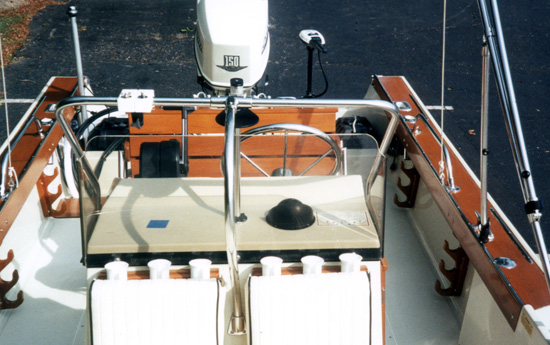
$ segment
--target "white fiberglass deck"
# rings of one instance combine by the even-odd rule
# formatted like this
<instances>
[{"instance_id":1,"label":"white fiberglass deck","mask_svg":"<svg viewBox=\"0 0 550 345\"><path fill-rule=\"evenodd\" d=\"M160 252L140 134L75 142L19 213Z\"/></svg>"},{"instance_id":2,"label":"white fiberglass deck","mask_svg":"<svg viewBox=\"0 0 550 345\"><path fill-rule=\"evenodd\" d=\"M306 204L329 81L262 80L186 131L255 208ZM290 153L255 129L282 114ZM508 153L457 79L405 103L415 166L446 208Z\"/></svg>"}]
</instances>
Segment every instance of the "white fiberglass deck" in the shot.
<instances>
[{"instance_id":1,"label":"white fiberglass deck","mask_svg":"<svg viewBox=\"0 0 550 345\"><path fill-rule=\"evenodd\" d=\"M444 297L438 294L434 287L436 279L440 279L433 268L433 264L426 252L416 231L412 226L413 220L409 217L407 209L401 209L393 204L393 193L387 195L386 213L385 254L389 268L386 274L386 345L403 344L435 344L439 345L452 344L458 344L460 330L461 326L457 318L449 297Z\"/></svg>"},{"instance_id":2,"label":"white fiberglass deck","mask_svg":"<svg viewBox=\"0 0 550 345\"><path fill-rule=\"evenodd\" d=\"M24 292L25 302L16 310L0 311L0 345L27 344L85 344L86 271L81 262L80 228L77 219L63 220L48 219L38 230L39 212L37 197L34 192L31 202L22 212L20 218L5 240L3 248L14 248L16 265L21 277L18 285ZM386 278L386 344L458 344L459 326L449 301L435 292L433 285L437 277L410 223L406 211L395 207L390 199L387 210L386 256L389 266ZM14 241L15 234L25 237L25 242ZM3 279L10 280L12 275L3 275ZM9 295L13 298L17 290Z\"/></svg>"},{"instance_id":3,"label":"white fiberglass deck","mask_svg":"<svg viewBox=\"0 0 550 345\"><path fill-rule=\"evenodd\" d=\"M84 344L86 315L85 311L86 299L86 269L81 263L80 227L78 219L43 219L36 190L34 189L3 243L0 258L5 258L7 250L14 249L14 260L2 273L2 279L11 281L12 267L17 268L20 278L18 284L8 293L8 298L14 300L18 291L23 290L24 298L22 305L15 309L0 311L0 345L53 344Z\"/></svg>"}]
</instances>

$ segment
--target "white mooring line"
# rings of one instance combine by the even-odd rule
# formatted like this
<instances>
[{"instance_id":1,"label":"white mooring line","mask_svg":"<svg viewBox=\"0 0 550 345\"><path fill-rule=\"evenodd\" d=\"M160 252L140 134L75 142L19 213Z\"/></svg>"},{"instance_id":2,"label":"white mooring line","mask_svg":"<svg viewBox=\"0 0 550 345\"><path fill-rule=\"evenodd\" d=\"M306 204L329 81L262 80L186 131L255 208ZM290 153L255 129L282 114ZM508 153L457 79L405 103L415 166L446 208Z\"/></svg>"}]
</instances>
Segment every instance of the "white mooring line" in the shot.
<instances>
[{"instance_id":1,"label":"white mooring line","mask_svg":"<svg viewBox=\"0 0 550 345\"><path fill-rule=\"evenodd\" d=\"M441 110L441 105L431 105L429 106L425 106L426 109L431 110ZM451 111L455 110L453 106L446 106L445 105L444 110Z\"/></svg>"},{"instance_id":2,"label":"white mooring line","mask_svg":"<svg viewBox=\"0 0 550 345\"><path fill-rule=\"evenodd\" d=\"M0 103L5 102L9 104L16 103L33 103L34 101L34 99L6 99L4 100L0 100Z\"/></svg>"}]
</instances>

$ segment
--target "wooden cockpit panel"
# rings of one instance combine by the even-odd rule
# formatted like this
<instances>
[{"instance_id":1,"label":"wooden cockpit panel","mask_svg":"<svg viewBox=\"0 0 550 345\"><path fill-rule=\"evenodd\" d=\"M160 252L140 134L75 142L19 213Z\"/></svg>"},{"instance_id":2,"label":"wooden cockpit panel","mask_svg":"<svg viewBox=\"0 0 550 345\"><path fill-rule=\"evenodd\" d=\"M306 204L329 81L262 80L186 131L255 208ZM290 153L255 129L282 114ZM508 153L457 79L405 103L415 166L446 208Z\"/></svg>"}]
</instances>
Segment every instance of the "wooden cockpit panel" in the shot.
<instances>
[{"instance_id":1,"label":"wooden cockpit panel","mask_svg":"<svg viewBox=\"0 0 550 345\"><path fill-rule=\"evenodd\" d=\"M199 108L187 115L188 121L187 125L188 131L189 176L198 177L202 176L211 177L221 177L220 161L224 146L224 140L223 135L224 127L217 124L215 119L222 109ZM178 110L156 108L149 114L129 117L130 122L129 156L131 161L132 177L140 174L139 158L141 145L147 142L157 142L169 140L177 140L181 145L182 125L182 112ZM326 133L335 133L336 116L337 108L315 109L287 108L289 109L253 109L260 119L259 123L242 131L261 126L276 123L296 123L314 127ZM284 151L284 139L280 136L265 137L259 138L253 138L243 141L242 152L250 157L255 157L254 161L258 163L269 174L275 169L282 167L282 155ZM325 142L311 136L291 137L288 141L287 152L289 156L298 156L293 161L289 160L290 168L298 173L304 170L318 157L326 152L329 147ZM334 161L330 156L309 172L313 175L329 174L334 166ZM248 164L243 160L243 176L263 176L259 171ZM131 125L140 120L140 128ZM310 160L307 156L316 157ZM203 136L207 134L215 136Z\"/></svg>"}]
</instances>

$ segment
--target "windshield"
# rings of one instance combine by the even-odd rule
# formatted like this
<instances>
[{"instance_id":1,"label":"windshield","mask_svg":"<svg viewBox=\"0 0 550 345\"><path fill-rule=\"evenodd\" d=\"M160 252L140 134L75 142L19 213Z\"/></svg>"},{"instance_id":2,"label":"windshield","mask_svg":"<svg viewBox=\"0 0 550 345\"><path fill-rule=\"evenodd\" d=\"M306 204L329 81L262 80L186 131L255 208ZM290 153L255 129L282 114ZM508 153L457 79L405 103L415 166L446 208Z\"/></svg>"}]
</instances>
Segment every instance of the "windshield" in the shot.
<instances>
[{"instance_id":1,"label":"windshield","mask_svg":"<svg viewBox=\"0 0 550 345\"><path fill-rule=\"evenodd\" d=\"M344 125L354 121L338 121L341 133L336 133L336 121L323 131L307 125L275 124L240 130L239 190L238 213L246 219L239 223L237 244L242 261L256 261L266 253L297 250L332 251L337 247L362 251L367 256L382 257L384 220L385 158L379 150L377 140L368 133L354 133ZM85 240L82 245L92 265L99 265L116 253L168 253L173 256L206 251L221 261L225 260L225 237L223 228L224 198L223 156L225 139L222 126L215 124L208 133L170 134L97 134L109 132L98 128L85 144L85 155L98 179L102 206L98 212L93 200L98 198L81 164L76 164L77 175L84 180L80 191L84 206L81 214ZM273 231L279 221L270 224L270 213L284 200L297 200L302 205L311 207L315 222L306 229L292 233ZM141 130L130 127L130 132L146 131L148 123L146 118ZM346 234L334 238L335 224ZM189 114L188 132L197 131ZM199 231L205 236L195 236Z\"/></svg>"}]
</instances>

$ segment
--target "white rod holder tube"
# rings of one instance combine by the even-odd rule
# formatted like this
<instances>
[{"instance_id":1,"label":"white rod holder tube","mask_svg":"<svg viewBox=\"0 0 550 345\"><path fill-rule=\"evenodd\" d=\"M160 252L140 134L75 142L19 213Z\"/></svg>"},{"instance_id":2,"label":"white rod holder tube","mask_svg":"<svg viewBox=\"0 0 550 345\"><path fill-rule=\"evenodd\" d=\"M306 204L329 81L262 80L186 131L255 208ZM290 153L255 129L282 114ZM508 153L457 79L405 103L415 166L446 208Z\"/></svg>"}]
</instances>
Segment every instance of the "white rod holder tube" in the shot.
<instances>
[{"instance_id":1,"label":"white rod holder tube","mask_svg":"<svg viewBox=\"0 0 550 345\"><path fill-rule=\"evenodd\" d=\"M302 257L301 261L303 265L303 273L304 275L315 274L321 274L322 272L322 268L324 261L324 259L318 256L313 255L309 255L309 256Z\"/></svg>"},{"instance_id":2,"label":"white rod holder tube","mask_svg":"<svg viewBox=\"0 0 550 345\"><path fill-rule=\"evenodd\" d=\"M265 276L280 276L281 274L281 269L283 261L281 258L273 256L268 256L261 259L260 262L262 265L262 275Z\"/></svg>"},{"instance_id":3,"label":"white rod holder tube","mask_svg":"<svg viewBox=\"0 0 550 345\"><path fill-rule=\"evenodd\" d=\"M163 259L156 259L148 262L148 264L150 275L150 279L152 280L169 279L170 275L170 271L171 263L169 260Z\"/></svg>"},{"instance_id":4,"label":"white rod holder tube","mask_svg":"<svg viewBox=\"0 0 550 345\"><path fill-rule=\"evenodd\" d=\"M189 262L189 264L191 268L191 279L204 280L210 279L210 267L212 263L211 260L205 259L194 259Z\"/></svg>"},{"instance_id":5,"label":"white rod holder tube","mask_svg":"<svg viewBox=\"0 0 550 345\"><path fill-rule=\"evenodd\" d=\"M344 253L339 256L339 258L341 262L341 272L346 273L352 273L359 272L360 270L360 265L362 258L363 257L355 253Z\"/></svg>"},{"instance_id":6,"label":"white rod holder tube","mask_svg":"<svg viewBox=\"0 0 550 345\"><path fill-rule=\"evenodd\" d=\"M121 261L113 261L108 263L104 266L106 270L107 274L107 279L110 280L127 280L127 272L129 265L127 262Z\"/></svg>"}]
</instances>

